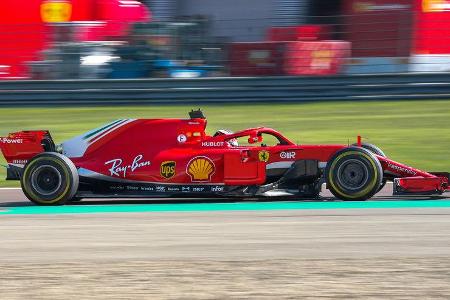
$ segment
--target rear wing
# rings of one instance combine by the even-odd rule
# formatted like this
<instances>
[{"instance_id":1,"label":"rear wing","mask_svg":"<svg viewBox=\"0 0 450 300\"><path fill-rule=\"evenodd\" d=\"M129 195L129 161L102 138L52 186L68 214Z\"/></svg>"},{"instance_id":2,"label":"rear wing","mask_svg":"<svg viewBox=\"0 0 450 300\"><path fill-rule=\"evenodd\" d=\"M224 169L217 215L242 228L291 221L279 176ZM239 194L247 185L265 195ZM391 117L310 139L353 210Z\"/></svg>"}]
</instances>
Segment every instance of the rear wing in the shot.
<instances>
[{"instance_id":1,"label":"rear wing","mask_svg":"<svg viewBox=\"0 0 450 300\"><path fill-rule=\"evenodd\" d=\"M38 154L47 151L55 151L55 145L49 131L39 130L41 131L23 131L14 133L10 133L7 137L0 137L0 149L7 163L7 180L19 180L21 176L23 168L28 161L29 160Z\"/></svg>"}]
</instances>

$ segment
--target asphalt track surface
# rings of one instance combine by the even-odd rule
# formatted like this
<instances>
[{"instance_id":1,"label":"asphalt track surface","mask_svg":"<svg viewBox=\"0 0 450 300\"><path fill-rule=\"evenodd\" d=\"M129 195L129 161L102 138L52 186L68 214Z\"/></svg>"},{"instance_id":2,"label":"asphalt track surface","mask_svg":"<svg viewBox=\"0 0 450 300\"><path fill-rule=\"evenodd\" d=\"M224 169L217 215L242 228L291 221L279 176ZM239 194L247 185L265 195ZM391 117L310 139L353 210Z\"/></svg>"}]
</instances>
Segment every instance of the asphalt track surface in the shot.
<instances>
[{"instance_id":1,"label":"asphalt track surface","mask_svg":"<svg viewBox=\"0 0 450 300\"><path fill-rule=\"evenodd\" d=\"M42 208L31 205L18 190L0 190L0 294L2 299L74 299L199 299L298 299L335 298L386 299L450 299L450 202L448 194L438 197L411 197L395 198L389 195L389 187L369 202L342 202L334 199L326 192L320 201L239 202L203 202L187 200L166 204L162 201L136 200L90 200L62 207Z\"/></svg>"}]
</instances>

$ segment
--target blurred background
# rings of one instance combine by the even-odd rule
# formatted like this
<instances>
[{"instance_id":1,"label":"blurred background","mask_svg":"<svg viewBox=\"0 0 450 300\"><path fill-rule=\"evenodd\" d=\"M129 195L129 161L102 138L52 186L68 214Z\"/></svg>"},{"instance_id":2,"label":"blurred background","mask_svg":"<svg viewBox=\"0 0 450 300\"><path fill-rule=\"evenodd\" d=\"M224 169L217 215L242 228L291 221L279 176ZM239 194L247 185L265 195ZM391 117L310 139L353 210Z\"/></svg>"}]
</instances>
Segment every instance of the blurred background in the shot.
<instances>
[{"instance_id":1,"label":"blurred background","mask_svg":"<svg viewBox=\"0 0 450 300\"><path fill-rule=\"evenodd\" d=\"M299 143L352 143L358 134L381 147L394 159L429 170L450 170L447 160L450 143L450 100L450 0L112 0L1 0L0 8L0 136L23 129L49 129L59 142L118 118L184 117L191 108L202 107L209 118L210 129L227 128L234 130L261 125L272 126ZM13 184L0 179L0 186Z\"/></svg>"},{"instance_id":2,"label":"blurred background","mask_svg":"<svg viewBox=\"0 0 450 300\"><path fill-rule=\"evenodd\" d=\"M141 0L2 0L0 4L0 79L149 78L158 77L279 76L422 72L445 72L450 70L450 44L447 39L450 32L450 1L442 0L230 0Z\"/></svg>"}]
</instances>

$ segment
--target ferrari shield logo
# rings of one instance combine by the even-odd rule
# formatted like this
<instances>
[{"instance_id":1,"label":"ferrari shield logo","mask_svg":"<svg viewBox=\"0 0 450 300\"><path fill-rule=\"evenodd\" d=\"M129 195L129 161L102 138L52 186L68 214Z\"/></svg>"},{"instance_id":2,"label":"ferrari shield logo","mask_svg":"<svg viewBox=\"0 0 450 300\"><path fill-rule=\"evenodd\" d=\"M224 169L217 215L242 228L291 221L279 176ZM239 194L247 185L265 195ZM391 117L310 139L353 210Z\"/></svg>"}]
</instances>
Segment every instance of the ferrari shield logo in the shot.
<instances>
[{"instance_id":1,"label":"ferrari shield logo","mask_svg":"<svg viewBox=\"0 0 450 300\"><path fill-rule=\"evenodd\" d=\"M263 162L268 162L270 155L270 153L268 151L264 150L262 151L260 151L258 155L260 161Z\"/></svg>"},{"instance_id":2,"label":"ferrari shield logo","mask_svg":"<svg viewBox=\"0 0 450 300\"><path fill-rule=\"evenodd\" d=\"M164 161L166 162L162 162L160 168L160 173L163 178L168 179L172 178L176 173L175 169L176 167L176 162L174 161Z\"/></svg>"}]
</instances>

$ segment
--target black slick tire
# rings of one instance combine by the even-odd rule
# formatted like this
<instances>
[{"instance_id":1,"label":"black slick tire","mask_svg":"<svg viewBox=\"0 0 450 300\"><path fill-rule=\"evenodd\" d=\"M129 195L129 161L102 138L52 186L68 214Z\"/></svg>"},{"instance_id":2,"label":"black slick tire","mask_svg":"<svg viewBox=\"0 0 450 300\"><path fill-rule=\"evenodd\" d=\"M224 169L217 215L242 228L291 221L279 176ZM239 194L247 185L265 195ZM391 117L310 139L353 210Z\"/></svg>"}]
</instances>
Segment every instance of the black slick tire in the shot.
<instances>
[{"instance_id":1,"label":"black slick tire","mask_svg":"<svg viewBox=\"0 0 450 300\"><path fill-rule=\"evenodd\" d=\"M62 205L70 201L75 195L78 189L79 183L78 171L72 161L63 155L53 152L44 152L34 157L25 165L23 175L21 179L22 190L27 198L34 203L40 205Z\"/></svg>"},{"instance_id":2,"label":"black slick tire","mask_svg":"<svg viewBox=\"0 0 450 300\"><path fill-rule=\"evenodd\" d=\"M375 145L368 143L363 142L361 145L361 147L368 150L373 153L382 157L387 157L385 153L378 147ZM382 183L380 186L379 190L377 192L381 191L383 189L387 182L387 180L383 178ZM357 146L357 144L353 144L353 146Z\"/></svg>"},{"instance_id":3,"label":"black slick tire","mask_svg":"<svg viewBox=\"0 0 450 300\"><path fill-rule=\"evenodd\" d=\"M370 151L360 147L348 147L336 152L334 156L328 162L325 172L327 187L334 196L342 200L351 201L358 201L367 200L377 193L382 183L383 177L383 173L381 165L377 158Z\"/></svg>"}]
</instances>

